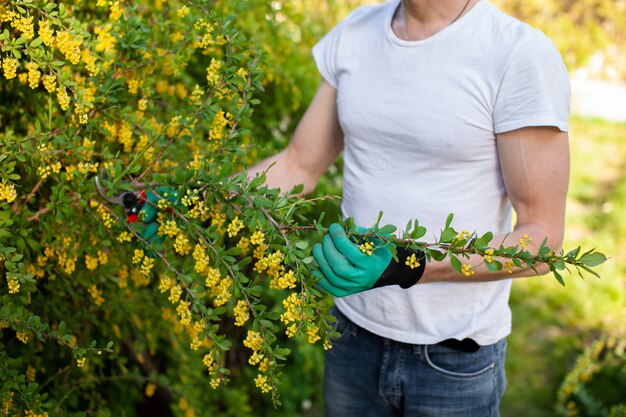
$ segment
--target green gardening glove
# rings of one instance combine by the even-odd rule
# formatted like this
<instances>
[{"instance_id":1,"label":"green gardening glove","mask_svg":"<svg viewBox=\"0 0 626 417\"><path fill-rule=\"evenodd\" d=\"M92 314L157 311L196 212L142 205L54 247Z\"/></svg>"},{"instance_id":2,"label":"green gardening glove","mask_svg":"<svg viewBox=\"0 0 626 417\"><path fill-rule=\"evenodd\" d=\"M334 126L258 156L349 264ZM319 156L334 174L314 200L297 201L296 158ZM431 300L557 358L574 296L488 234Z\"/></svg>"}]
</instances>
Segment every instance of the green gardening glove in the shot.
<instances>
[{"instance_id":1,"label":"green gardening glove","mask_svg":"<svg viewBox=\"0 0 626 417\"><path fill-rule=\"evenodd\" d=\"M313 253L321 272L318 284L327 292L337 297L343 297L374 288L390 285L398 285L403 288L407 288L418 282L424 271L425 265L423 253L418 253L417 264L413 262L411 268L406 260L412 256L402 248L396 247L398 262L394 260L389 246L394 243L384 243L378 238L369 239L372 248L363 248L349 239L341 225L335 223L331 225L321 244L314 245ZM357 232L366 233L367 229L357 227Z\"/></svg>"},{"instance_id":2,"label":"green gardening glove","mask_svg":"<svg viewBox=\"0 0 626 417\"><path fill-rule=\"evenodd\" d=\"M146 200L139 213L139 219L143 221L145 225L141 235L142 239L146 241L147 243L155 245L162 242L163 238L158 235L158 230L159 226L157 214L159 201L163 199L171 203L175 203L178 199L178 192L164 187L159 187L154 191L156 192L150 191L146 194Z\"/></svg>"}]
</instances>

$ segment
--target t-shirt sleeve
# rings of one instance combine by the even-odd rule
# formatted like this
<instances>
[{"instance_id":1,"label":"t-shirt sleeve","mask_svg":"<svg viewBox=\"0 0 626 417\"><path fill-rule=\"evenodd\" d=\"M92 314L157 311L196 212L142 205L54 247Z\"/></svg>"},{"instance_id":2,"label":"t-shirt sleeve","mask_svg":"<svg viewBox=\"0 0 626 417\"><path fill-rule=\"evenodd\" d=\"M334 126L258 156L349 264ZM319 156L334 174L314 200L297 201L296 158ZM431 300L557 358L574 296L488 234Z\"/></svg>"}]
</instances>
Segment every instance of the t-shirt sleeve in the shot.
<instances>
[{"instance_id":1,"label":"t-shirt sleeve","mask_svg":"<svg viewBox=\"0 0 626 417\"><path fill-rule=\"evenodd\" d=\"M319 71L324 80L328 82L333 88L337 89L337 60L339 41L342 23L340 23L329 32L313 47L312 52L314 60Z\"/></svg>"},{"instance_id":2,"label":"t-shirt sleeve","mask_svg":"<svg viewBox=\"0 0 626 417\"><path fill-rule=\"evenodd\" d=\"M511 55L503 76L498 92L494 108L494 125L495 133L500 133L531 126L553 126L563 131L567 131L570 105L570 85L567 70L558 51L552 42L538 30L516 47Z\"/></svg>"}]
</instances>

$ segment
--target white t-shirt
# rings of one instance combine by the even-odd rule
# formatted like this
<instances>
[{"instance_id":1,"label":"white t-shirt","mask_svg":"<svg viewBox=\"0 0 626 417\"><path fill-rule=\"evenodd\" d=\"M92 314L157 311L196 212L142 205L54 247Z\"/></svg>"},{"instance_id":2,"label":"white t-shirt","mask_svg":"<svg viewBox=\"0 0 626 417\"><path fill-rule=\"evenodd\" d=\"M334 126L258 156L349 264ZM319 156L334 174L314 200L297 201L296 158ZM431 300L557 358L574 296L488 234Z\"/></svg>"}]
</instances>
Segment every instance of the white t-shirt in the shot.
<instances>
[{"instance_id":1,"label":"white t-shirt","mask_svg":"<svg viewBox=\"0 0 626 417\"><path fill-rule=\"evenodd\" d=\"M443 227L448 213L454 213L453 227L459 230L505 233L512 229L511 206L503 181L496 146L496 134L528 126L554 126L567 131L570 93L567 71L553 43L539 31L503 13L487 0L482 0L457 21L427 39L416 41L402 41L391 30L391 20L400 0L392 0L382 4L360 7L329 32L313 49L314 59L323 78L336 89L339 120L344 134L344 176L342 212L363 226L372 226L381 210L384 214L380 224L394 224L402 231L408 220L415 218L430 231L429 240L434 241ZM450 338L471 338L483 345L493 343L511 333L511 314L508 304L511 280L479 283L435 283L414 286L407 290L394 286L378 288L335 300L337 307L355 323L376 334L405 343L429 344Z\"/></svg>"}]
</instances>

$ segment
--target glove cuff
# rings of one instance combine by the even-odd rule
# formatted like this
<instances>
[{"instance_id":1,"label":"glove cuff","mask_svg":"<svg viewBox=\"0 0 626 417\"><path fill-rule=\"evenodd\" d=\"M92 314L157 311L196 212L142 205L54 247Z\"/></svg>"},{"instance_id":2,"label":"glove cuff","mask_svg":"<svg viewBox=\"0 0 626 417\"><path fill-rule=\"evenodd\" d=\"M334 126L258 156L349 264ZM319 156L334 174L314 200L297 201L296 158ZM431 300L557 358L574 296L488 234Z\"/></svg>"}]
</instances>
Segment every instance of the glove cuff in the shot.
<instances>
[{"instance_id":1,"label":"glove cuff","mask_svg":"<svg viewBox=\"0 0 626 417\"><path fill-rule=\"evenodd\" d=\"M392 285L399 285L401 288L406 289L416 284L421 278L424 273L426 264L424 252L419 251L415 252L410 252L401 247L396 247L398 262L392 259L390 263L372 288L375 288ZM413 255L414 253L420 266L413 268L407 265L407 259Z\"/></svg>"}]
</instances>

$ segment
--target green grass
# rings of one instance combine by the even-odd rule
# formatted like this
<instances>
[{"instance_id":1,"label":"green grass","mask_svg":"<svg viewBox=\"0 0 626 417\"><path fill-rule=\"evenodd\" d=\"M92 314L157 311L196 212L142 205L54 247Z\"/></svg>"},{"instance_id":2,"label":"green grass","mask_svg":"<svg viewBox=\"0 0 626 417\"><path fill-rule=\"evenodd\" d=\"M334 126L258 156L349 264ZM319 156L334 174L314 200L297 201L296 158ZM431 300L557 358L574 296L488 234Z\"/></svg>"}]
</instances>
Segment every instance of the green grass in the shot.
<instances>
[{"instance_id":1,"label":"green grass","mask_svg":"<svg viewBox=\"0 0 626 417\"><path fill-rule=\"evenodd\" d=\"M550 276L515 281L511 298L513 314L513 332L509 339L507 371L508 385L502 407L502 417L530 416L535 417L555 416L556 392L564 376L573 365L578 353L597 336L608 334L626 336L626 220L626 124L615 124L592 119L573 119L570 136L572 164L564 249L568 250L580 245L585 249L597 248L611 259L597 269L601 279L589 275L583 280L576 273L566 277L566 287L562 287Z\"/></svg>"}]
</instances>

